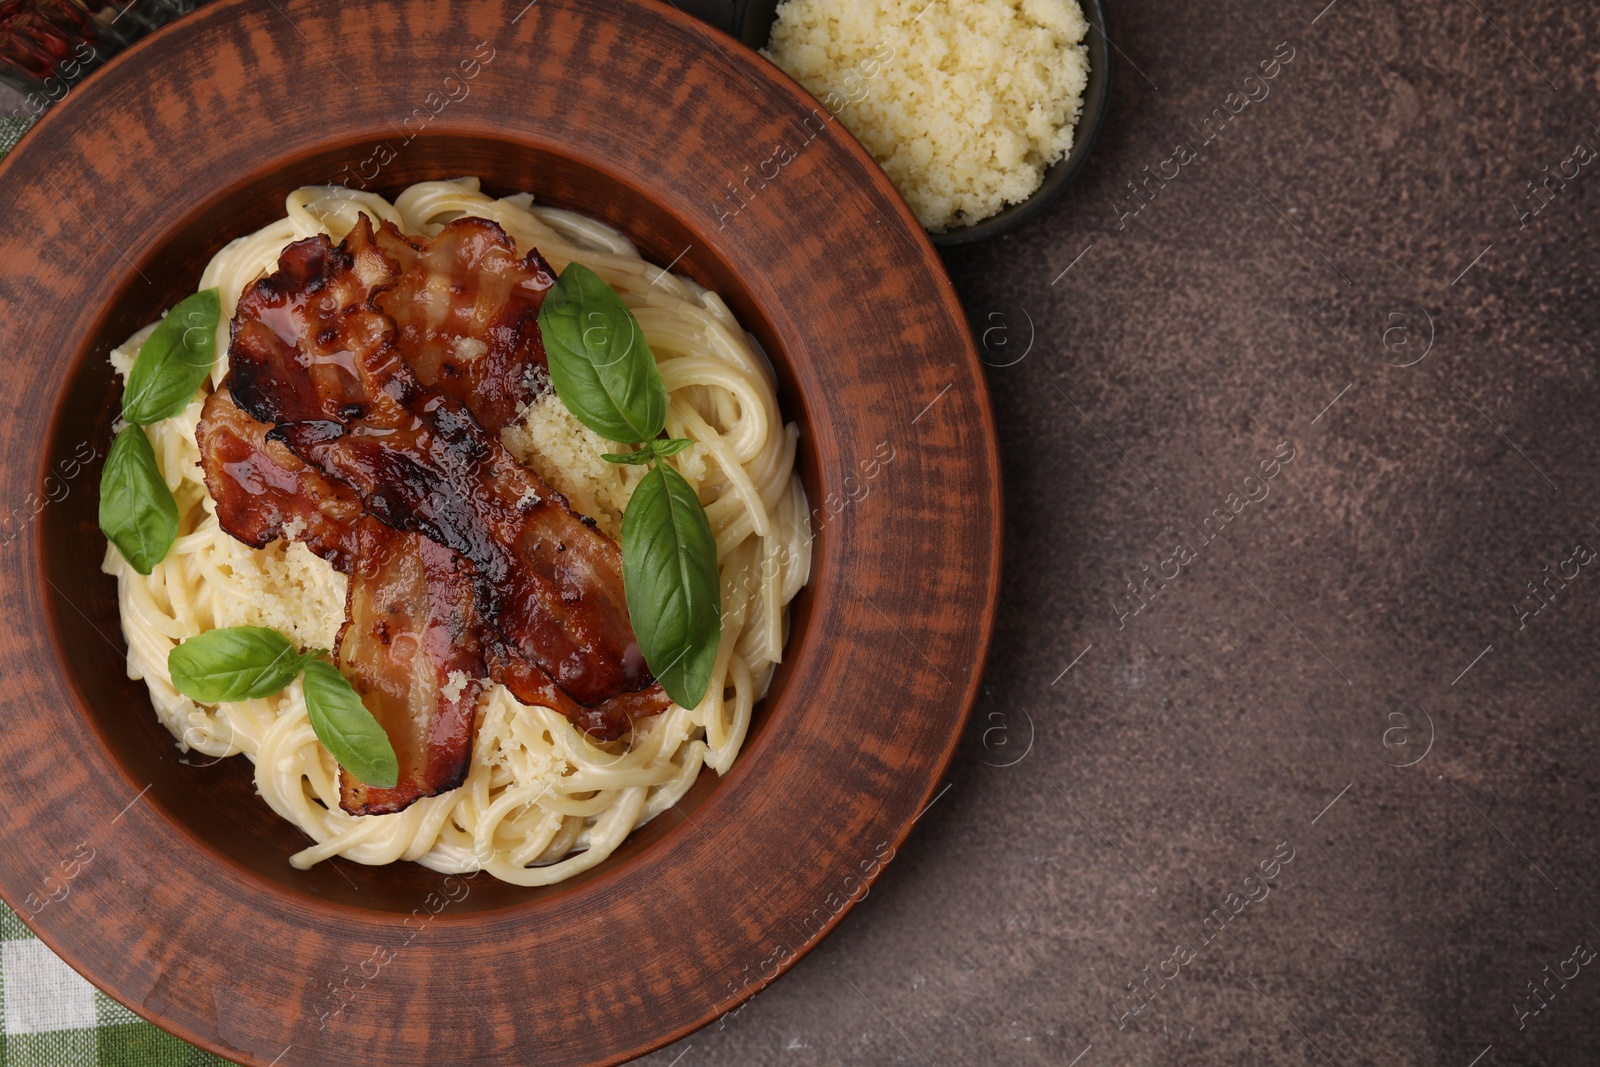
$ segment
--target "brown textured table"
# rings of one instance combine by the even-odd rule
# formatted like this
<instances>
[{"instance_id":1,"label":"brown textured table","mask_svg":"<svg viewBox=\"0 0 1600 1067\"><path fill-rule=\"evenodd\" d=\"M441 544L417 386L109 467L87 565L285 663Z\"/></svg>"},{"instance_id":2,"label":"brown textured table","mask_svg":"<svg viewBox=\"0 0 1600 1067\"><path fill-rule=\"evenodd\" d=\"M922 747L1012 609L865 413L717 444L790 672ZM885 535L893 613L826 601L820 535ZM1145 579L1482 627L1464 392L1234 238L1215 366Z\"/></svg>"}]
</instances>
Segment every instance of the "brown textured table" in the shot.
<instances>
[{"instance_id":1,"label":"brown textured table","mask_svg":"<svg viewBox=\"0 0 1600 1067\"><path fill-rule=\"evenodd\" d=\"M1600 166L1577 164L1575 145L1600 152L1600 16L1588 5L1459 0L1191 4L1116 1L1110 15L1120 57L1108 123L1084 177L1050 213L1014 236L945 258L994 363L989 375L1006 468L1006 583L987 685L947 789L867 898L817 950L731 1020L648 1058L648 1064L1379 1064L1452 1066L1600 1062L1600 965L1575 946L1600 946L1597 849L1600 573L1575 546L1600 551L1595 256ZM1135 616L1127 584L1163 569L1170 577ZM1244 80L1286 42L1293 56L1264 87ZM1534 201L1528 188L1567 162L1579 175ZM1268 481L1258 471L1287 441L1295 456ZM1551 578L1541 611L1526 586L1562 570L1576 579ZM1263 883L1280 841L1295 857Z\"/></svg>"}]
</instances>

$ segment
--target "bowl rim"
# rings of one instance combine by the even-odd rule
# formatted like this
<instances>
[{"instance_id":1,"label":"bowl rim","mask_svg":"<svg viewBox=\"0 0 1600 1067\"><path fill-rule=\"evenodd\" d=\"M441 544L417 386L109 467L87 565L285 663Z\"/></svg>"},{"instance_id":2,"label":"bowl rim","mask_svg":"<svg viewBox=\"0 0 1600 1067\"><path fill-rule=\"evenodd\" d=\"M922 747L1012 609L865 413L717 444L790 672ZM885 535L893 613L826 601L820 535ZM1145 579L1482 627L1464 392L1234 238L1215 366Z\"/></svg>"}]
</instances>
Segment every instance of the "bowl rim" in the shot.
<instances>
[{"instance_id":1,"label":"bowl rim","mask_svg":"<svg viewBox=\"0 0 1600 1067\"><path fill-rule=\"evenodd\" d=\"M1075 125L1073 143L1066 155L1046 168L1039 188L1025 200L1002 207L997 213L966 226L936 233L925 231L932 245L939 249L962 247L1008 234L1044 213L1080 175L1087 164L1109 111L1115 60L1109 36L1109 22L1104 0L1078 0L1091 31L1085 41L1091 66L1083 93L1081 110ZM762 0L737 0L734 21L735 33L746 46L754 50L765 48L770 32L770 21L763 31L761 14L768 5Z\"/></svg>"},{"instance_id":2,"label":"bowl rim","mask_svg":"<svg viewBox=\"0 0 1600 1067\"><path fill-rule=\"evenodd\" d=\"M931 772L919 785L916 808L920 814L937 787L955 753L978 690L998 602L1002 521L998 451L994 426L980 364L955 291L921 229L882 173L847 134L831 141L829 151L858 157L858 179L871 187L862 194L885 204L890 212L899 211L897 220L878 215L896 237L908 239L914 247L921 238L919 261L947 324L960 325L962 370L968 373L959 396L977 422L978 433L969 436L970 460L993 476L988 486L986 536L992 549L974 605L980 618L976 646L960 650L970 655L968 675L958 697L959 709L953 719L942 750L934 755ZM0 182L11 180L24 168L48 170L74 143L93 139L97 132L86 122L76 132L67 129L75 117L110 92L109 86L124 72L138 67L146 56L167 49L171 42L214 30L226 19L232 19L251 6L246 0L222 0L195 15L172 24L133 46L73 90L75 98L53 108L20 145L0 163ZM142 1016L157 1015L160 1025L195 1044L249 1062L269 1063L267 1053L217 1044L217 1038L134 1000L123 988L98 980L95 969L59 927L24 919L37 935L80 973ZM732 65L750 67L752 56L737 43L674 9L653 1L600 4L578 0L558 0L540 5L545 12L558 11L557 17L578 17L579 9L611 9L685 35L691 29ZM731 1000L710 1003L698 1019L686 1021L650 1040L609 1058L606 1062L618 1062L675 1040L741 1004L801 958L832 930L856 902L857 897L835 912L794 953L779 961L772 978L758 986L742 988ZM34 591L41 594L45 555L37 541L37 525L12 542L13 553L23 546L33 558ZM44 484L51 458L47 447L34 465L12 458L4 480L12 481L28 467L26 481L35 486ZM55 375L57 390L46 411L53 434L45 435L48 443L65 415L66 390L60 387L65 368ZM780 95L787 93L797 108L807 109L813 101L785 79L765 77L765 88ZM0 863L0 895L16 908L20 895L14 873ZM583 893L593 895L599 882L615 882L631 867L640 866L642 856L610 873L615 876L583 884ZM891 837L896 851L909 833L914 819L895 818ZM481 925L495 912L450 917L449 926ZM71 369L81 366L90 356L84 340L79 337ZM138 267L119 250L124 266L112 266L123 278ZM735 763L733 773L753 773L754 758L744 758ZM462 127L457 132L462 137L482 135L485 131ZM53 598L42 597L48 612L60 610ZM869 887L881 873L881 867L862 880ZM138 786L123 773L124 784L132 792ZM403 9L408 5L399 0L384 9ZM110 309L102 306L94 312L103 320ZM107 761L113 768L122 768L119 760L112 758ZM40 157L53 148L57 155L47 160ZM9 281L0 270L0 289ZM742 754L751 757L761 754L759 749ZM4 744L0 744L0 760L6 755ZM776 744L770 734L764 741ZM0 335L11 331L0 327Z\"/></svg>"}]
</instances>

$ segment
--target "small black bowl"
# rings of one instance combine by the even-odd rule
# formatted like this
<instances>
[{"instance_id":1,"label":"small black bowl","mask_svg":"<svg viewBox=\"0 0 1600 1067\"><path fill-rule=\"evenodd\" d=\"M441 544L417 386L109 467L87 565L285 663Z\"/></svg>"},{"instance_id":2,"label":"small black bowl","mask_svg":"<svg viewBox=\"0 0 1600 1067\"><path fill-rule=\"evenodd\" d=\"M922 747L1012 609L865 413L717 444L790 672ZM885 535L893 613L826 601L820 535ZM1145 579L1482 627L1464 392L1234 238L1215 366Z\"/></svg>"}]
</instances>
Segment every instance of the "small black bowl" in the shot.
<instances>
[{"instance_id":1,"label":"small black bowl","mask_svg":"<svg viewBox=\"0 0 1600 1067\"><path fill-rule=\"evenodd\" d=\"M1090 67L1073 144L1066 156L1049 167L1039 188L1026 200L1003 208L997 213L974 224L928 236L935 246L943 248L962 246L1009 232L1042 212L1082 171L1108 111L1112 66L1112 49L1109 42L1107 19L1102 0L1078 0L1092 31L1086 36ZM738 0L734 26L742 42L755 51L767 47L779 0Z\"/></svg>"}]
</instances>

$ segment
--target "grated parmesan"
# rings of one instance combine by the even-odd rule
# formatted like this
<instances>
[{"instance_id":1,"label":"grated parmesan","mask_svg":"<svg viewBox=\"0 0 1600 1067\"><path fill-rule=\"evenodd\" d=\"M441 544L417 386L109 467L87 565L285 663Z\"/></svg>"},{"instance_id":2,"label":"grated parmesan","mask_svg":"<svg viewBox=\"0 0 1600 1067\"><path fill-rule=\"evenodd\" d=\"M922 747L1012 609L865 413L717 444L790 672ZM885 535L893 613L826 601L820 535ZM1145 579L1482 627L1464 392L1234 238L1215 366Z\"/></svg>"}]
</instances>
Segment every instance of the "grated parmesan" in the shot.
<instances>
[{"instance_id":1,"label":"grated parmesan","mask_svg":"<svg viewBox=\"0 0 1600 1067\"><path fill-rule=\"evenodd\" d=\"M470 683L471 680L465 672L457 670L451 672L445 685L441 687L440 692L446 701L454 703Z\"/></svg>"},{"instance_id":2,"label":"grated parmesan","mask_svg":"<svg viewBox=\"0 0 1600 1067\"><path fill-rule=\"evenodd\" d=\"M457 359L467 363L473 362L487 353L489 347L487 343L479 339L467 337L460 337L455 339L452 345L453 351Z\"/></svg>"},{"instance_id":3,"label":"grated parmesan","mask_svg":"<svg viewBox=\"0 0 1600 1067\"><path fill-rule=\"evenodd\" d=\"M1070 151L1088 74L1087 24L1077 0L786 0L779 4L767 56L828 106L882 167L927 230L937 232L974 223L1032 195L1042 182L1045 169Z\"/></svg>"},{"instance_id":4,"label":"grated parmesan","mask_svg":"<svg viewBox=\"0 0 1600 1067\"><path fill-rule=\"evenodd\" d=\"M574 511L594 518L599 529L614 539L619 538L624 509L635 485L645 473L645 467L610 463L601 456L627 450L608 441L579 422L552 391L522 410L522 420L501 430L502 442L517 460L530 467L566 497ZM672 464L693 484L699 485L707 475L705 447L698 443L672 457Z\"/></svg>"}]
</instances>

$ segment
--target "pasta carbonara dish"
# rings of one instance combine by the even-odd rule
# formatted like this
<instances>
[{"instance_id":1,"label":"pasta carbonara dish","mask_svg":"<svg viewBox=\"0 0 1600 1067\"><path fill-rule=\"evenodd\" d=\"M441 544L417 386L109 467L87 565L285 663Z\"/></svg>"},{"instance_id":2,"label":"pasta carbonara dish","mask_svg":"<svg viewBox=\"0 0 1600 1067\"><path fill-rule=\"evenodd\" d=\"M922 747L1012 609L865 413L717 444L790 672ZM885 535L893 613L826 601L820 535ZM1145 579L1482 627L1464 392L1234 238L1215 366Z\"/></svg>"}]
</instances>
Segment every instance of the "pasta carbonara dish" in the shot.
<instances>
[{"instance_id":1,"label":"pasta carbonara dish","mask_svg":"<svg viewBox=\"0 0 1600 1067\"><path fill-rule=\"evenodd\" d=\"M798 429L780 416L772 367L717 294L644 259L624 234L579 214L535 204L529 194L493 199L472 178L414 184L393 200L337 187L303 187L287 197L287 216L222 248L205 269L196 294L110 354L125 385L124 420L102 484L102 525L111 540L102 569L117 579L129 677L145 681L158 716L183 749L211 759L248 756L261 799L311 839L289 862L302 869L336 856L369 865L409 860L447 874L482 870L521 886L554 883L602 862L632 831L678 801L706 766L724 774L734 761L787 640L789 603L809 577L809 507L795 465Z\"/></svg>"}]
</instances>

